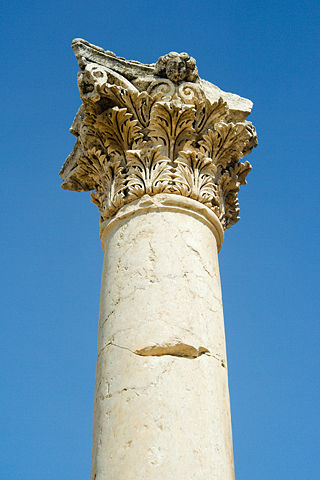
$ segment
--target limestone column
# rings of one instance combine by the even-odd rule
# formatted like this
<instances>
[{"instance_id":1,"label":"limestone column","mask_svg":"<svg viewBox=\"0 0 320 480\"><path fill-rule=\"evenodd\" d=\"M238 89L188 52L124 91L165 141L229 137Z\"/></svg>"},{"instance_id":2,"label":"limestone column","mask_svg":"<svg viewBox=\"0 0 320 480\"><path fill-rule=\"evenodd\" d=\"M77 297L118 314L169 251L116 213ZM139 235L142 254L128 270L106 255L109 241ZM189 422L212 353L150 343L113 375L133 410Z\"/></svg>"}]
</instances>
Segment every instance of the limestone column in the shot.
<instances>
[{"instance_id":1,"label":"limestone column","mask_svg":"<svg viewBox=\"0 0 320 480\"><path fill-rule=\"evenodd\" d=\"M94 411L92 468L91 480L172 480L232 480L234 473L226 353L218 257L225 230L238 221L238 192L251 168L250 163L240 161L257 144L255 129L246 119L253 105L250 101L226 92L199 78L195 60L185 53L169 53L150 65L126 60L77 38L72 44L80 67L78 82L82 104L70 130L77 138L74 149L60 172L65 190L92 190L91 197L101 212L101 237L104 259L102 276Z\"/></svg>"}]
</instances>

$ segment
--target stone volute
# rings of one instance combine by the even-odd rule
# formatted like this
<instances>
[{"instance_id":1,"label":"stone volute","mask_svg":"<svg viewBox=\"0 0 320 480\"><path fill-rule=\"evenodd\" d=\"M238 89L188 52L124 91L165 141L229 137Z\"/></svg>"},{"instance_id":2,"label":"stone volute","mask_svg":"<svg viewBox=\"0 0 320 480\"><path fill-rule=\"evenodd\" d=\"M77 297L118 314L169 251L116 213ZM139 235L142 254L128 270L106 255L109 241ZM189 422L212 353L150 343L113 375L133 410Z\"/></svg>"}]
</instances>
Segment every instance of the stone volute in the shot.
<instances>
[{"instance_id":1,"label":"stone volute","mask_svg":"<svg viewBox=\"0 0 320 480\"><path fill-rule=\"evenodd\" d=\"M70 130L78 140L60 172L64 190L92 191L91 198L101 213L101 240L104 253L99 324L93 434L93 450L91 480L185 479L202 479L230 480L234 478L233 455L223 317L217 252L221 247L225 230L239 220L238 192L251 168L248 161L241 161L257 144L255 129L246 119L252 108L250 101L222 90L199 77L195 60L186 53L171 52L150 65L126 60L80 39L74 39L72 46L80 67L78 82L82 103Z\"/></svg>"}]
</instances>

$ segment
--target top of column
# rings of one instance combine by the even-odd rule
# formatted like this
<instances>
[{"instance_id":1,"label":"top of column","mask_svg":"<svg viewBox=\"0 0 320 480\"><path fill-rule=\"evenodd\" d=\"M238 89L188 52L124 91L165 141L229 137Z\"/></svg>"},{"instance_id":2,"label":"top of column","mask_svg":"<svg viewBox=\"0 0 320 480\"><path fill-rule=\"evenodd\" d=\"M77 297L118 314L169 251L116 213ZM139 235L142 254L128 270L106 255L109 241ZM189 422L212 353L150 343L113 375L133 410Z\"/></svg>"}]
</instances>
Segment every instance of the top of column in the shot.
<instances>
[{"instance_id":1,"label":"top of column","mask_svg":"<svg viewBox=\"0 0 320 480\"><path fill-rule=\"evenodd\" d=\"M120 208L146 195L172 194L189 198L199 202L217 216L224 229L228 228L239 220L238 192L251 168L248 161L241 163L241 159L257 145L255 129L246 119L252 108L252 102L237 95L225 92L199 77L195 60L186 53L171 52L161 57L152 65L124 59L80 39L74 39L72 46L79 64L78 83L82 104L75 118L70 130L77 138L73 151L67 159L60 173L64 189L79 191L92 190L91 198L101 211L101 220L105 221L116 214Z\"/></svg>"}]
</instances>

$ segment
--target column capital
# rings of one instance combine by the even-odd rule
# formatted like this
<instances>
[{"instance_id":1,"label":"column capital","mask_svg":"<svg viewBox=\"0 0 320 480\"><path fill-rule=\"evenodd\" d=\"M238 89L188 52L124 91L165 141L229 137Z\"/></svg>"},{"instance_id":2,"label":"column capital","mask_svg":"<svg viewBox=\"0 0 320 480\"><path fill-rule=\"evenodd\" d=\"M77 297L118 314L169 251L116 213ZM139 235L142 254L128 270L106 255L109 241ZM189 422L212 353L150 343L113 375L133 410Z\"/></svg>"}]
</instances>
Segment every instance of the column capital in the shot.
<instances>
[{"instance_id":1,"label":"column capital","mask_svg":"<svg viewBox=\"0 0 320 480\"><path fill-rule=\"evenodd\" d=\"M214 213L225 230L239 220L238 192L252 166L247 161L242 164L241 159L257 145L255 129L246 119L253 104L248 100L222 90L199 77L195 60L186 53L172 52L162 57L154 64L144 64L126 60L80 39L74 39L72 46L79 64L78 83L82 104L75 118L70 130L77 138L74 148L61 170L62 188L69 190L82 191L92 190L91 198L101 211L101 221L105 222L116 214L124 206L146 195L150 197L160 194L171 194L189 198L202 204Z\"/></svg>"}]
</instances>

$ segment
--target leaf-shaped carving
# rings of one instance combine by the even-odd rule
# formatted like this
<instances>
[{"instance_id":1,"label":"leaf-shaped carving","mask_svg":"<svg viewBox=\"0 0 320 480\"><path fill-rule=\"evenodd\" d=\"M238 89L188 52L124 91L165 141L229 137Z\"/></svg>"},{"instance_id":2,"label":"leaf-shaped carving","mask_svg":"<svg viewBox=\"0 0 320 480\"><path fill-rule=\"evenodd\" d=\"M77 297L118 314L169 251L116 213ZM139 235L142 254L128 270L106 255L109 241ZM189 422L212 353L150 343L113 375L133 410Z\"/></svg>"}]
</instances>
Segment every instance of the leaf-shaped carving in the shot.
<instances>
[{"instance_id":1,"label":"leaf-shaped carving","mask_svg":"<svg viewBox=\"0 0 320 480\"><path fill-rule=\"evenodd\" d=\"M249 122L237 123L229 123L221 122L215 125L214 130L209 129L207 135L204 135L202 140L199 141L200 151L211 157L216 165L220 165L224 168L229 164L237 163L243 156L249 153L254 146L256 146L256 139L254 127Z\"/></svg>"},{"instance_id":2,"label":"leaf-shaped carving","mask_svg":"<svg viewBox=\"0 0 320 480\"><path fill-rule=\"evenodd\" d=\"M77 177L80 182L87 187L86 190L95 190L91 195L92 202L96 204L102 213L102 217L106 218L112 215L116 210L122 206L124 202L125 178L123 174L123 168L120 164L120 160L110 162L105 154L93 147L85 153L79 161Z\"/></svg>"},{"instance_id":3,"label":"leaf-shaped carving","mask_svg":"<svg viewBox=\"0 0 320 480\"><path fill-rule=\"evenodd\" d=\"M215 124L225 119L229 116L229 110L226 103L221 97L217 102L211 103L207 98L205 101L201 102L197 106L196 114L195 119L195 130L198 135L202 134L206 132L208 128L213 128Z\"/></svg>"},{"instance_id":4,"label":"leaf-shaped carving","mask_svg":"<svg viewBox=\"0 0 320 480\"><path fill-rule=\"evenodd\" d=\"M177 165L174 172L174 176L173 191L200 201L210 206L215 193L214 179L216 172L216 168L212 163L211 159L199 152L191 151L181 151L179 156L175 162Z\"/></svg>"},{"instance_id":5,"label":"leaf-shaped carving","mask_svg":"<svg viewBox=\"0 0 320 480\"><path fill-rule=\"evenodd\" d=\"M243 185L247 184L246 177L251 170L252 168L251 164L247 161L246 162L237 164L232 168L234 172L237 177L240 184Z\"/></svg>"},{"instance_id":6,"label":"leaf-shaped carving","mask_svg":"<svg viewBox=\"0 0 320 480\"><path fill-rule=\"evenodd\" d=\"M121 165L120 160L116 160L107 164L101 184L97 185L96 192L91 192L91 201L98 206L99 210L102 214L102 219L106 219L113 215L119 208L124 205L124 191L126 187L125 182L125 177L123 174L123 168Z\"/></svg>"},{"instance_id":7,"label":"leaf-shaped carving","mask_svg":"<svg viewBox=\"0 0 320 480\"><path fill-rule=\"evenodd\" d=\"M99 115L96 122L96 127L100 134L108 154L118 156L125 158L126 156L126 151L130 149L142 139L143 135L136 119L132 119L132 114L128 112L126 108L115 107L108 110Z\"/></svg>"},{"instance_id":8,"label":"leaf-shaped carving","mask_svg":"<svg viewBox=\"0 0 320 480\"><path fill-rule=\"evenodd\" d=\"M94 147L87 151L80 157L78 161L77 172L77 179L82 185L85 190L93 190L97 188L101 183L104 175L105 167L107 163L107 159L105 154L102 154L101 150L98 150Z\"/></svg>"},{"instance_id":9,"label":"leaf-shaped carving","mask_svg":"<svg viewBox=\"0 0 320 480\"><path fill-rule=\"evenodd\" d=\"M151 117L149 127L149 136L162 144L165 155L173 161L177 156L179 152L183 147L186 142L191 140L194 133L193 125L195 110L193 107L186 106L180 107L172 103L156 102L151 111Z\"/></svg>"},{"instance_id":10,"label":"leaf-shaped carving","mask_svg":"<svg viewBox=\"0 0 320 480\"><path fill-rule=\"evenodd\" d=\"M129 191L128 193L129 197L139 197L145 194L153 195L161 192L168 191L168 187L172 176L170 165L170 159L162 156L160 150L159 146L150 149L146 148L139 150L127 151L128 180L127 185Z\"/></svg>"},{"instance_id":11,"label":"leaf-shaped carving","mask_svg":"<svg viewBox=\"0 0 320 480\"><path fill-rule=\"evenodd\" d=\"M224 171L219 167L215 181L215 199L212 205L218 206L219 212L218 216L225 229L229 228L239 220L239 213L238 194L240 187L240 183L236 174L233 170L228 171ZM217 212L217 208L213 211Z\"/></svg>"},{"instance_id":12,"label":"leaf-shaped carving","mask_svg":"<svg viewBox=\"0 0 320 480\"><path fill-rule=\"evenodd\" d=\"M132 114L134 119L136 119L142 128L146 128L148 126L150 117L150 112L155 99L150 96L147 92L138 92L130 90L127 90L121 87L114 85L109 85L105 92L109 99L116 105L121 108L125 108Z\"/></svg>"},{"instance_id":13,"label":"leaf-shaped carving","mask_svg":"<svg viewBox=\"0 0 320 480\"><path fill-rule=\"evenodd\" d=\"M81 106L75 118L70 130L78 139L84 151L99 146L99 148L103 148L103 143L95 126L96 119L100 112L99 107L95 104L86 104Z\"/></svg>"}]
</instances>

